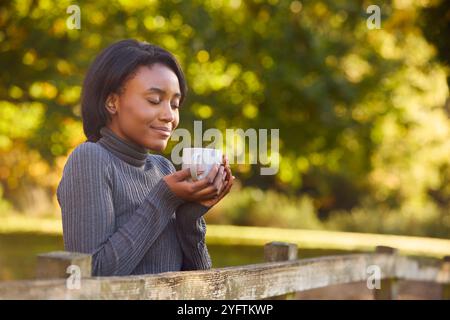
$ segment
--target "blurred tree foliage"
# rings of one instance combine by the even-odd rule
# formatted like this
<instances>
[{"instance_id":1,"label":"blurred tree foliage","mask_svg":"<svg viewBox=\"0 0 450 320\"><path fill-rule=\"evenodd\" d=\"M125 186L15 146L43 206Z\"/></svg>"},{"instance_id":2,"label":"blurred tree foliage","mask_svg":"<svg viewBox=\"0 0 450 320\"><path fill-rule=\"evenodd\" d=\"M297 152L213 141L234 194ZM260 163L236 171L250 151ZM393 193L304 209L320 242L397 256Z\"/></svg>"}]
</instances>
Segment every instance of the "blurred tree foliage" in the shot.
<instances>
[{"instance_id":1,"label":"blurred tree foliage","mask_svg":"<svg viewBox=\"0 0 450 320\"><path fill-rule=\"evenodd\" d=\"M423 27L426 38L432 43L433 43L438 51L438 58L448 66L450 66L450 43L448 40L450 33L450 2L443 0L433 0L429 6L422 10L421 25ZM449 82L450 84L450 78L448 78Z\"/></svg>"},{"instance_id":2,"label":"blurred tree foliage","mask_svg":"<svg viewBox=\"0 0 450 320\"><path fill-rule=\"evenodd\" d=\"M181 110L181 127L192 129L193 120L203 119L203 128L280 128L280 172L275 176L260 176L258 166L240 165L233 168L245 185L277 190L292 195L308 195L322 219L334 211L363 207L405 210L420 217L433 210L444 213L450 229L450 122L444 106L448 93L447 70L435 59L436 49L425 38L421 25L431 30L434 26L420 15L432 2L415 0L377 1L343 0L294 1L276 0L236 0L148 1L140 0L76 1L81 10L81 30L69 30L66 26L67 8L73 1L19 0L3 2L0 12L0 62L2 71L0 81L0 179L4 197L20 208L22 201L33 204L43 194L26 191L29 186L43 186L48 195L53 195L66 157L72 148L84 140L80 119L79 98L83 76L90 62L101 49L119 39L134 38L158 44L173 52L178 57L186 72L190 89L187 101ZM382 15L381 29L368 30L366 8L372 4L379 4ZM448 45L445 33L440 33L438 40Z\"/></svg>"}]
</instances>

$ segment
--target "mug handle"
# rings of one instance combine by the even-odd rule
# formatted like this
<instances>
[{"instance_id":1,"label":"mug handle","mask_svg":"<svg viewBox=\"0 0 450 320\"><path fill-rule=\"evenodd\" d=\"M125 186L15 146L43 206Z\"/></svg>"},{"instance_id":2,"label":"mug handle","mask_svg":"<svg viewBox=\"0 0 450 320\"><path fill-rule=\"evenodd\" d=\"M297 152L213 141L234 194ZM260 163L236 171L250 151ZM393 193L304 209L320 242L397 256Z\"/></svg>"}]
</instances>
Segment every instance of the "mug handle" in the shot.
<instances>
[{"instance_id":1,"label":"mug handle","mask_svg":"<svg viewBox=\"0 0 450 320\"><path fill-rule=\"evenodd\" d=\"M196 154L194 154L191 158L192 161L191 162L190 170L191 176L194 182L198 180L197 169L197 163L195 160L200 157L200 159L202 155L198 153Z\"/></svg>"}]
</instances>

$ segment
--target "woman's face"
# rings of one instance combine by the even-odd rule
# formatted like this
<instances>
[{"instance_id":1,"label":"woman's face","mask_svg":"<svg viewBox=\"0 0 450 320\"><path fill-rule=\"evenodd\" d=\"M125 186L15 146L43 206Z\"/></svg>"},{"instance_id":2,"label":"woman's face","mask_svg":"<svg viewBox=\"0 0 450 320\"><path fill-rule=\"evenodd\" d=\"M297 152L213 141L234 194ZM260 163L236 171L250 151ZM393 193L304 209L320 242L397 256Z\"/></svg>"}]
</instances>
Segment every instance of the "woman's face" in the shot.
<instances>
[{"instance_id":1,"label":"woman's face","mask_svg":"<svg viewBox=\"0 0 450 320\"><path fill-rule=\"evenodd\" d=\"M111 121L107 126L123 139L133 142L143 147L156 151L161 151L166 148L168 140L174 129L178 126L179 120L179 106L181 95L178 79L175 73L165 65L157 63L150 67L144 66L139 67L134 76L126 82L121 93L110 96L107 102L107 109L111 115Z\"/></svg>"}]
</instances>

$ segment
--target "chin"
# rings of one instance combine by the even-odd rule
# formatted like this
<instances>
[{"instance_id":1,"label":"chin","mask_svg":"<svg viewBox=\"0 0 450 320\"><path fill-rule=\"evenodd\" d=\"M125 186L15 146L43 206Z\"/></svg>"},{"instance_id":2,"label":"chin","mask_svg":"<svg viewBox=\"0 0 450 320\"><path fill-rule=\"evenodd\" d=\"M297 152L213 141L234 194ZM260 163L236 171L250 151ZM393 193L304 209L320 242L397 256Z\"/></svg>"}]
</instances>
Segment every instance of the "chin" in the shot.
<instances>
[{"instance_id":1,"label":"chin","mask_svg":"<svg viewBox=\"0 0 450 320\"><path fill-rule=\"evenodd\" d=\"M148 144L148 148L154 151L161 152L165 150L167 146L167 141L152 141L152 143Z\"/></svg>"}]
</instances>

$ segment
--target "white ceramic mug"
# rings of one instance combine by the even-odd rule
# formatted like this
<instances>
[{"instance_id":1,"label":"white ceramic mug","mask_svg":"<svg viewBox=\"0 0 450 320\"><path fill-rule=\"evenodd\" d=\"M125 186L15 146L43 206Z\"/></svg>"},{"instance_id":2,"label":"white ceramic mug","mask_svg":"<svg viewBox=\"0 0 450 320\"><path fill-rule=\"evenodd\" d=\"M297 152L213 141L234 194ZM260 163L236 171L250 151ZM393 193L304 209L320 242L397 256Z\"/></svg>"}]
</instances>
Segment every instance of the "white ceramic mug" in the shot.
<instances>
[{"instance_id":1,"label":"white ceramic mug","mask_svg":"<svg viewBox=\"0 0 450 320\"><path fill-rule=\"evenodd\" d=\"M222 164L222 151L217 149L207 148L184 148L182 156L182 169L190 168L191 176L192 180L195 181L205 178L215 164Z\"/></svg>"}]
</instances>

